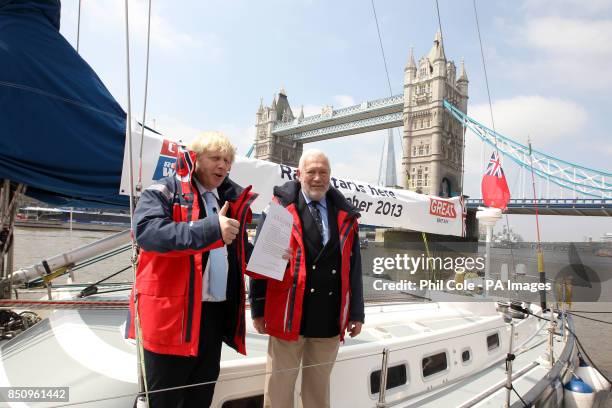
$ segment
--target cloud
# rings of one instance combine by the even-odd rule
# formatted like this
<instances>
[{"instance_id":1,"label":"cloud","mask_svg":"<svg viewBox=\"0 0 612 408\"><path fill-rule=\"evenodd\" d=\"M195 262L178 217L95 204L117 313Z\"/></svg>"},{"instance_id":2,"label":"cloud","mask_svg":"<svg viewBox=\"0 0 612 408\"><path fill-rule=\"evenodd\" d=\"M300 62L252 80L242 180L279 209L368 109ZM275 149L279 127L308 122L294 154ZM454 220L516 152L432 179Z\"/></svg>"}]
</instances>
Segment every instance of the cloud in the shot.
<instances>
[{"instance_id":1,"label":"cloud","mask_svg":"<svg viewBox=\"0 0 612 408\"><path fill-rule=\"evenodd\" d=\"M171 24L163 15L163 9L160 13L160 8L153 4L151 15L151 46L153 50L169 53L178 53L185 49L197 51L201 55L206 55L208 59L217 60L222 57L222 49L216 45L220 40L213 35L204 33L196 37ZM87 2L82 14L82 22L90 20L97 22L88 26L106 33L124 33L125 17L124 2L120 0L97 0L95 1ZM131 40L141 43L146 43L148 18L148 3L144 1L129 1L129 20ZM200 52L201 48L206 48L206 52Z\"/></svg>"},{"instance_id":2,"label":"cloud","mask_svg":"<svg viewBox=\"0 0 612 408\"><path fill-rule=\"evenodd\" d=\"M525 144L528 134L535 146L550 146L553 141L557 145L565 140L576 142L576 136L579 135L586 123L588 116L586 110L574 102L558 98L549 98L537 95L519 96L508 99L499 100L493 104L493 113L497 132ZM490 117L488 104L470 105L468 114L480 122L490 127Z\"/></svg>"},{"instance_id":3,"label":"cloud","mask_svg":"<svg viewBox=\"0 0 612 408\"><path fill-rule=\"evenodd\" d=\"M356 104L354 100L351 96L345 95L336 95L332 97L335 102L334 107L337 108L342 108L352 106Z\"/></svg>"},{"instance_id":4,"label":"cloud","mask_svg":"<svg viewBox=\"0 0 612 408\"><path fill-rule=\"evenodd\" d=\"M384 140L387 134L387 130L378 131L348 136L350 143L347 143L347 138L339 138L305 145L311 147L323 150L329 156L332 167L332 175L338 177L362 181L375 184L378 177L378 173ZM396 165L401 167L401 162L396 159ZM396 152L401 149L395 142Z\"/></svg>"},{"instance_id":5,"label":"cloud","mask_svg":"<svg viewBox=\"0 0 612 408\"><path fill-rule=\"evenodd\" d=\"M147 125L153 127L167 138L174 140L179 140L186 144L190 142L203 130L189 124L176 117L168 115L161 115L153 119L147 121Z\"/></svg>"},{"instance_id":6,"label":"cloud","mask_svg":"<svg viewBox=\"0 0 612 408\"><path fill-rule=\"evenodd\" d=\"M529 95L500 100L493 104L493 113L497 132L518 142L525 144L529 135L535 149L567 159L571 159L567 150L562 150L560 146L584 147L591 142L585 139L580 140L579 136L584 132L588 117L586 110L574 102L558 98L547 98L537 95ZM493 148L486 144L483 156L483 144L478 137L468 130L466 136L464 189L465 193L473 197L480 197L480 181L483 173L484 165L488 160ZM520 186L518 168L509 158L503 158L504 168L512 195L517 198L524 188ZM468 115L491 129L488 103L469 106Z\"/></svg>"},{"instance_id":7,"label":"cloud","mask_svg":"<svg viewBox=\"0 0 612 408\"><path fill-rule=\"evenodd\" d=\"M254 125L246 127L228 123L222 123L215 126L215 129L225 133L236 147L238 155L245 156L255 140L255 134L256 130Z\"/></svg>"},{"instance_id":8,"label":"cloud","mask_svg":"<svg viewBox=\"0 0 612 408\"><path fill-rule=\"evenodd\" d=\"M333 95L332 99L334 103L332 105L334 109L337 109L355 105L356 104L353 97L346 95ZM303 105L304 113L305 117L321 114L322 108L325 106L321 105L306 104L308 105ZM294 114L299 116L300 108L294 108Z\"/></svg>"},{"instance_id":9,"label":"cloud","mask_svg":"<svg viewBox=\"0 0 612 408\"><path fill-rule=\"evenodd\" d=\"M303 106L304 112L304 116L306 117L320 114L322 109L322 106L318 105L305 105ZM297 114L299 114L299 110L296 110Z\"/></svg>"},{"instance_id":10,"label":"cloud","mask_svg":"<svg viewBox=\"0 0 612 408\"><path fill-rule=\"evenodd\" d=\"M225 133L236 147L238 155L245 155L248 151L253 143L255 135L255 128L252 126L243 127L230 123L221 123L215 124L201 128L176 117L167 115L162 115L155 118L155 129L160 132L166 137L175 140L179 140L186 144L195 139L200 132L207 130L217 130ZM147 122L149 126L153 126L153 119Z\"/></svg>"},{"instance_id":11,"label":"cloud","mask_svg":"<svg viewBox=\"0 0 612 408\"><path fill-rule=\"evenodd\" d=\"M522 10L528 13L535 14L540 14L544 10L546 14L551 15L589 16L599 16L603 13L612 10L612 3L608 0L590 0L586 1L582 0L525 0L521 6Z\"/></svg>"},{"instance_id":12,"label":"cloud","mask_svg":"<svg viewBox=\"0 0 612 408\"><path fill-rule=\"evenodd\" d=\"M595 60L612 57L612 20L579 19L550 16L528 20L521 31L524 39L524 44L553 56L567 58L569 54L573 60Z\"/></svg>"},{"instance_id":13,"label":"cloud","mask_svg":"<svg viewBox=\"0 0 612 408\"><path fill-rule=\"evenodd\" d=\"M506 37L508 46L521 51L528 50L526 56L518 59L514 57L494 61L495 65L502 67L505 74L516 81L531 81L535 78L548 78L544 84L591 92L608 92L612 82L612 76L605 74L612 63L612 19L564 17L556 15L537 16L526 16L522 24L512 24L508 21L498 24Z\"/></svg>"}]
</instances>

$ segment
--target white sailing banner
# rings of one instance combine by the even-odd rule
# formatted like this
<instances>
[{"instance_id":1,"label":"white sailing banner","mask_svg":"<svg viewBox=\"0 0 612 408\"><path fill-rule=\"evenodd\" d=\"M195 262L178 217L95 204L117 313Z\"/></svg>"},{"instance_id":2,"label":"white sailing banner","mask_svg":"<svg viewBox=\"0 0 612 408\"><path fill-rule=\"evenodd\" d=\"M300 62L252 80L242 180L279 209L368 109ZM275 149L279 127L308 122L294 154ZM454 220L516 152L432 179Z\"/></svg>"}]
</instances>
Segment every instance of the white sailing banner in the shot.
<instances>
[{"instance_id":1,"label":"white sailing banner","mask_svg":"<svg viewBox=\"0 0 612 408\"><path fill-rule=\"evenodd\" d=\"M334 175L332 167L331 184L359 209L361 215L360 224L388 227L397 227L437 234L460 236L465 236L465 210L464 201L459 197L447 199L421 194L406 190L383 187ZM232 179L241 186L253 185L253 191L259 194L252 207L254 213L259 213L271 202L273 187L296 178L296 169L286 165L237 156L230 173ZM133 132L133 152L134 179L136 185L140 175L143 190L155 180L175 173L173 167L176 160L177 143L167 139L161 139L145 133L142 156L140 156L140 143L141 135ZM127 149L125 150L120 193L128 195L130 191L128 171L129 167ZM139 172L140 157L142 158L142 168Z\"/></svg>"}]
</instances>

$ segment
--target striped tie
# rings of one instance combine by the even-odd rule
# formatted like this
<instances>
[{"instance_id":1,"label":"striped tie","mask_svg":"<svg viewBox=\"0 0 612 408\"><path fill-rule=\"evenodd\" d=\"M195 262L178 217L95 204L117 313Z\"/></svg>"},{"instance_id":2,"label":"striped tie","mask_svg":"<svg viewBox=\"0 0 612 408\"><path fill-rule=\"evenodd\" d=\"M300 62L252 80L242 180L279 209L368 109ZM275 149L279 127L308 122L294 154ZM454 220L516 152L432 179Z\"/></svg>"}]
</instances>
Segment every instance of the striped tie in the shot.
<instances>
[{"instance_id":1,"label":"striped tie","mask_svg":"<svg viewBox=\"0 0 612 408\"><path fill-rule=\"evenodd\" d=\"M321 237L321 241L324 242L323 225L320 211L317 206L318 202L313 200L308 205L311 213L315 221L316 225Z\"/></svg>"},{"instance_id":2,"label":"striped tie","mask_svg":"<svg viewBox=\"0 0 612 408\"><path fill-rule=\"evenodd\" d=\"M211 250L209 254L208 288L209 294L219 301L226 300L226 293L228 269L227 252L227 247L224 245L223 247ZM210 215L217 212L217 204L216 199L212 192L208 191L204 195L207 213Z\"/></svg>"}]
</instances>

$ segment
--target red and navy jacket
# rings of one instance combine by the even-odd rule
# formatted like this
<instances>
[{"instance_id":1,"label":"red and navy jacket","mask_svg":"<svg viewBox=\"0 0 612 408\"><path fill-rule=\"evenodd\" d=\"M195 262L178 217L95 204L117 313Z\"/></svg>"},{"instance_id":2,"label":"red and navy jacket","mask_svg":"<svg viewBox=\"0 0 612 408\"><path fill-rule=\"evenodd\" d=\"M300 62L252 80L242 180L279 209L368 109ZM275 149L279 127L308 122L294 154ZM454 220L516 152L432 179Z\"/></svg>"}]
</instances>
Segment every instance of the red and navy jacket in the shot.
<instances>
[{"instance_id":1,"label":"red and navy jacket","mask_svg":"<svg viewBox=\"0 0 612 408\"><path fill-rule=\"evenodd\" d=\"M201 316L202 276L210 250L223 245L218 216L214 214L204 216L205 207L190 175L182 177L178 175L158 180L142 193L134 214L135 237L140 249L135 285L130 298L130 314L128 336L135 339L134 320L134 296L138 297L138 315L144 348L155 353L188 356L197 356L201 320L207 317ZM227 200L230 204L227 216L240 221L240 233L228 248L228 280L227 291L228 323L223 339L226 344L245 355L245 292L244 273L252 248L247 239L246 224L252 220L250 205L257 195L251 192L251 186L243 189L227 177L217 189L222 206Z\"/></svg>"},{"instance_id":2,"label":"red and navy jacket","mask_svg":"<svg viewBox=\"0 0 612 408\"><path fill-rule=\"evenodd\" d=\"M251 272L247 272L251 277L259 279L251 279L249 297L252 318L264 317L266 322L266 331L272 336L286 340L298 340L300 333L303 303L307 277L305 249L302 226L296 204L301 190L299 182L291 181L279 187L275 187L273 201L285 207L293 215L293 226L290 242L292 257L285 272L283 280L267 279ZM340 340L344 340L344 334L349 321L364 321L364 308L361 260L358 233L358 210L337 190L331 186L326 196L337 209L337 221L339 236L339 246L341 258L341 287L340 291L341 301L340 314L338 318L340 333ZM262 224L265 219L262 215Z\"/></svg>"}]
</instances>

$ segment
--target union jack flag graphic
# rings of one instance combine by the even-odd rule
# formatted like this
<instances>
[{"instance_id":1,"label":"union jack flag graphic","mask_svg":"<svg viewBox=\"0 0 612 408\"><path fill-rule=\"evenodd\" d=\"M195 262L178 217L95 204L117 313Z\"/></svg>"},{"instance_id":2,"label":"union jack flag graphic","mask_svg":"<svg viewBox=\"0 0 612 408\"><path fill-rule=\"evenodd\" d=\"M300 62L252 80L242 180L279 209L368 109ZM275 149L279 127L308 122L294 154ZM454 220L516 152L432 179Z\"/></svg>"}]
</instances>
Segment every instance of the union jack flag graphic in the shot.
<instances>
[{"instance_id":1,"label":"union jack flag graphic","mask_svg":"<svg viewBox=\"0 0 612 408\"><path fill-rule=\"evenodd\" d=\"M494 151L489 161L488 166L485 172L485 175L489 175L494 176L500 178L504 176L504 173L501 164L501 160L497 152L498 151Z\"/></svg>"}]
</instances>

